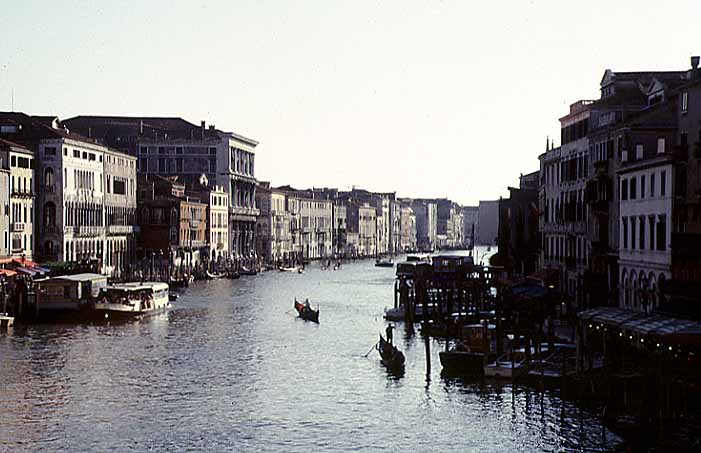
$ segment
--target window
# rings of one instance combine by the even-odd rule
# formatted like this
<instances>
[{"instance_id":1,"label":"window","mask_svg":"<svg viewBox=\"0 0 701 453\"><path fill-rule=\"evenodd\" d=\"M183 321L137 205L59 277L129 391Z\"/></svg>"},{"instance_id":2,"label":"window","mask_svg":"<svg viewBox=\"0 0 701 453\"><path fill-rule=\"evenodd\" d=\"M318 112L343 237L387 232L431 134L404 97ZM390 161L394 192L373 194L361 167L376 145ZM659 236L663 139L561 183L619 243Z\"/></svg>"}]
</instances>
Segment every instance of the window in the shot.
<instances>
[{"instance_id":1,"label":"window","mask_svg":"<svg viewBox=\"0 0 701 453\"><path fill-rule=\"evenodd\" d=\"M640 251L645 249L645 220L644 218L640 218L639 223L639 247Z\"/></svg>"},{"instance_id":2,"label":"window","mask_svg":"<svg viewBox=\"0 0 701 453\"><path fill-rule=\"evenodd\" d=\"M216 147L209 147L209 154L212 155L216 155Z\"/></svg>"},{"instance_id":3,"label":"window","mask_svg":"<svg viewBox=\"0 0 701 453\"><path fill-rule=\"evenodd\" d=\"M179 172L183 172L183 158L176 158L176 172L181 173Z\"/></svg>"},{"instance_id":4,"label":"window","mask_svg":"<svg viewBox=\"0 0 701 453\"><path fill-rule=\"evenodd\" d=\"M88 156L87 158L87 152L83 151L82 154L82 158L87 160Z\"/></svg>"},{"instance_id":5,"label":"window","mask_svg":"<svg viewBox=\"0 0 701 453\"><path fill-rule=\"evenodd\" d=\"M148 162L147 158L139 158L138 163L138 170L141 172L148 172Z\"/></svg>"},{"instance_id":6,"label":"window","mask_svg":"<svg viewBox=\"0 0 701 453\"><path fill-rule=\"evenodd\" d=\"M44 184L47 189L53 189L54 183L54 172L52 168L48 167L45 171L45 179L44 177L45 184Z\"/></svg>"},{"instance_id":7,"label":"window","mask_svg":"<svg viewBox=\"0 0 701 453\"><path fill-rule=\"evenodd\" d=\"M657 153L660 154L665 152L665 138L661 137L660 136L657 140Z\"/></svg>"},{"instance_id":8,"label":"window","mask_svg":"<svg viewBox=\"0 0 701 453\"><path fill-rule=\"evenodd\" d=\"M628 200L628 180L626 179L622 179L621 182L621 200Z\"/></svg>"},{"instance_id":9,"label":"window","mask_svg":"<svg viewBox=\"0 0 701 453\"><path fill-rule=\"evenodd\" d=\"M655 250L655 220L654 216L650 216L649 219L649 238L650 250Z\"/></svg>"},{"instance_id":10,"label":"window","mask_svg":"<svg viewBox=\"0 0 701 453\"><path fill-rule=\"evenodd\" d=\"M651 198L655 196L655 173L653 172L650 176L650 180L649 195Z\"/></svg>"},{"instance_id":11,"label":"window","mask_svg":"<svg viewBox=\"0 0 701 453\"><path fill-rule=\"evenodd\" d=\"M56 147L45 147L44 150L44 155L47 156L55 156L57 153Z\"/></svg>"},{"instance_id":12,"label":"window","mask_svg":"<svg viewBox=\"0 0 701 453\"><path fill-rule=\"evenodd\" d=\"M175 150L176 154L183 154L183 147L176 147Z\"/></svg>"},{"instance_id":13,"label":"window","mask_svg":"<svg viewBox=\"0 0 701 453\"><path fill-rule=\"evenodd\" d=\"M158 154L167 154L166 148L164 147L158 147Z\"/></svg>"},{"instance_id":14,"label":"window","mask_svg":"<svg viewBox=\"0 0 701 453\"><path fill-rule=\"evenodd\" d=\"M13 167L17 166L17 160L16 156L11 156L11 167Z\"/></svg>"},{"instance_id":15,"label":"window","mask_svg":"<svg viewBox=\"0 0 701 453\"><path fill-rule=\"evenodd\" d=\"M166 172L166 162L165 158L159 158L158 163L158 168L160 173L162 173Z\"/></svg>"},{"instance_id":16,"label":"window","mask_svg":"<svg viewBox=\"0 0 701 453\"><path fill-rule=\"evenodd\" d=\"M666 196L666 171L662 171L661 174L660 183L661 187L660 194L662 197Z\"/></svg>"},{"instance_id":17,"label":"window","mask_svg":"<svg viewBox=\"0 0 701 453\"><path fill-rule=\"evenodd\" d=\"M682 93L682 97L681 108L682 113L686 113L688 110L688 91L687 93L686 91Z\"/></svg>"},{"instance_id":18,"label":"window","mask_svg":"<svg viewBox=\"0 0 701 453\"><path fill-rule=\"evenodd\" d=\"M646 179L645 175L641 175L640 180L640 197L641 199L645 198L645 179Z\"/></svg>"},{"instance_id":19,"label":"window","mask_svg":"<svg viewBox=\"0 0 701 453\"><path fill-rule=\"evenodd\" d=\"M636 144L636 159L642 159L644 154L644 146L641 144Z\"/></svg>"},{"instance_id":20,"label":"window","mask_svg":"<svg viewBox=\"0 0 701 453\"><path fill-rule=\"evenodd\" d=\"M633 176L630 180L630 199L633 200L637 198L637 186L636 181L637 183L637 178Z\"/></svg>"},{"instance_id":21,"label":"window","mask_svg":"<svg viewBox=\"0 0 701 453\"><path fill-rule=\"evenodd\" d=\"M148 147L146 146L141 146L139 149L139 154L147 154L148 152Z\"/></svg>"},{"instance_id":22,"label":"window","mask_svg":"<svg viewBox=\"0 0 701 453\"><path fill-rule=\"evenodd\" d=\"M625 216L622 220L623 238L623 249L627 249L628 247L628 220Z\"/></svg>"},{"instance_id":23,"label":"window","mask_svg":"<svg viewBox=\"0 0 701 453\"><path fill-rule=\"evenodd\" d=\"M125 195L126 193L126 185L124 180L121 180L116 178L114 179L113 192L114 194Z\"/></svg>"},{"instance_id":24,"label":"window","mask_svg":"<svg viewBox=\"0 0 701 453\"><path fill-rule=\"evenodd\" d=\"M91 161L95 161L96 159L96 155L93 153L89 153L89 160Z\"/></svg>"},{"instance_id":25,"label":"window","mask_svg":"<svg viewBox=\"0 0 701 453\"><path fill-rule=\"evenodd\" d=\"M666 250L666 216L661 215L658 222L657 227L657 250L663 251Z\"/></svg>"},{"instance_id":26,"label":"window","mask_svg":"<svg viewBox=\"0 0 701 453\"><path fill-rule=\"evenodd\" d=\"M73 157L76 158L80 158L80 152L81 151L73 149Z\"/></svg>"},{"instance_id":27,"label":"window","mask_svg":"<svg viewBox=\"0 0 701 453\"><path fill-rule=\"evenodd\" d=\"M68 150L67 148L63 148L63 154L64 156L68 156Z\"/></svg>"},{"instance_id":28,"label":"window","mask_svg":"<svg viewBox=\"0 0 701 453\"><path fill-rule=\"evenodd\" d=\"M629 218L630 224L631 240L630 244L632 250L636 248L636 230L635 219L636 218L633 217Z\"/></svg>"}]
</instances>

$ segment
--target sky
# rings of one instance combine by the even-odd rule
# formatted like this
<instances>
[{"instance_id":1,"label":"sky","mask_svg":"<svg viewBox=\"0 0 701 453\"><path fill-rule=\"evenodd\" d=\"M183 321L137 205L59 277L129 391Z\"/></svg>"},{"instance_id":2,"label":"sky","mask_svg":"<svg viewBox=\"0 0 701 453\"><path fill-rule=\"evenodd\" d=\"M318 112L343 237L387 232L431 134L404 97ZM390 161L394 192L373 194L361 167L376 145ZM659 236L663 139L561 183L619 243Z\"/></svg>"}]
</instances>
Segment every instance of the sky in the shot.
<instances>
[{"instance_id":1,"label":"sky","mask_svg":"<svg viewBox=\"0 0 701 453\"><path fill-rule=\"evenodd\" d=\"M517 186L519 174L537 170L548 135L559 143L559 121L574 101L599 98L599 83L605 71L684 70L690 67L689 56L701 54L697 22L701 16L701 1L589 0L585 2L520 0L504 1L241 1L22 1L0 5L0 110L13 110L38 115L55 115L63 119L78 115L180 116L198 125L201 121L260 141L256 151L256 177L277 186L360 188L411 197L446 197L467 206L508 195L508 186Z\"/></svg>"}]
</instances>

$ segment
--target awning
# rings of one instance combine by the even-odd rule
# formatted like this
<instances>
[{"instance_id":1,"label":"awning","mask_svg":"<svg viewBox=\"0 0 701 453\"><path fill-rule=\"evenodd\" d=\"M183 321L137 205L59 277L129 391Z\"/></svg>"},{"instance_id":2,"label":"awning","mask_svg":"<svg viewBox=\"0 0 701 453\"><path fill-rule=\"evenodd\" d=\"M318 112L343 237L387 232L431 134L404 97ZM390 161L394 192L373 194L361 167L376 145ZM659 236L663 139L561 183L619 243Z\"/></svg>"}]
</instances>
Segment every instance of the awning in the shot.
<instances>
[{"instance_id":1,"label":"awning","mask_svg":"<svg viewBox=\"0 0 701 453\"><path fill-rule=\"evenodd\" d=\"M7 269L0 269L0 275L11 276L13 276L17 274L15 271Z\"/></svg>"},{"instance_id":2,"label":"awning","mask_svg":"<svg viewBox=\"0 0 701 453\"><path fill-rule=\"evenodd\" d=\"M31 276L32 276L36 275L38 272L27 268L21 267L19 267L15 270Z\"/></svg>"},{"instance_id":3,"label":"awning","mask_svg":"<svg viewBox=\"0 0 701 453\"><path fill-rule=\"evenodd\" d=\"M42 274L47 274L51 272L50 269L38 266L35 266L30 269L37 271Z\"/></svg>"},{"instance_id":4,"label":"awning","mask_svg":"<svg viewBox=\"0 0 701 453\"><path fill-rule=\"evenodd\" d=\"M655 335L668 339L671 337L679 335L683 332L682 336L686 338L698 336L701 341L701 323L687 319L677 318L661 314L657 314L645 315L644 313L613 307L600 307L580 312L578 315L579 319L611 326L615 326L635 334L644 335Z\"/></svg>"}]
</instances>

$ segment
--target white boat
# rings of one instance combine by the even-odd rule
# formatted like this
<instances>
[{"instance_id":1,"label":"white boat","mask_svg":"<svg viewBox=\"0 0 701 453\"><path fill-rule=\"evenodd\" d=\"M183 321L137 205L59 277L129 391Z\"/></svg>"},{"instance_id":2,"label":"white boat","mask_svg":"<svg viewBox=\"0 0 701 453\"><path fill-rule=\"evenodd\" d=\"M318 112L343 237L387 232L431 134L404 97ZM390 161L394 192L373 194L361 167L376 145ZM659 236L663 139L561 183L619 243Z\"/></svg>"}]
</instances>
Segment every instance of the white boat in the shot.
<instances>
[{"instance_id":1,"label":"white boat","mask_svg":"<svg viewBox=\"0 0 701 453\"><path fill-rule=\"evenodd\" d=\"M169 299L169 285L161 282L132 282L105 286L91 306L91 313L95 319L107 319L112 320L146 316L160 313L168 309L171 305Z\"/></svg>"},{"instance_id":2,"label":"white boat","mask_svg":"<svg viewBox=\"0 0 701 453\"><path fill-rule=\"evenodd\" d=\"M515 352L505 354L496 359L497 360L484 366L484 373L485 377L502 378L511 379L522 376L527 373L528 369L525 362L525 356L522 351L513 351Z\"/></svg>"},{"instance_id":3,"label":"white boat","mask_svg":"<svg viewBox=\"0 0 701 453\"><path fill-rule=\"evenodd\" d=\"M278 269L282 272L295 272L302 273L303 271L302 267L296 266L292 267L281 267Z\"/></svg>"}]
</instances>

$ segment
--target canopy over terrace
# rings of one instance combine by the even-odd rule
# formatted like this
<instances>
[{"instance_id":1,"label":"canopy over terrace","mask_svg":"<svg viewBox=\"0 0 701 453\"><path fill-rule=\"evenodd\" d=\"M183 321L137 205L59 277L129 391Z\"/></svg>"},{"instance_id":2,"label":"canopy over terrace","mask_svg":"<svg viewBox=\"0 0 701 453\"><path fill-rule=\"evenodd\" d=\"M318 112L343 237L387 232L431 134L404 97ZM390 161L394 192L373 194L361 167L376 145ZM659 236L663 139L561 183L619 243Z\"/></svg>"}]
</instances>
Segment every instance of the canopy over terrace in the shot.
<instances>
[{"instance_id":1,"label":"canopy over terrace","mask_svg":"<svg viewBox=\"0 0 701 453\"><path fill-rule=\"evenodd\" d=\"M615 307L598 307L578 313L579 320L593 324L599 324L620 329L631 335L636 335L641 337L654 336L667 343L679 343L681 339L686 344L701 345L701 323L695 321L673 317L661 314L646 315L642 313Z\"/></svg>"}]
</instances>

